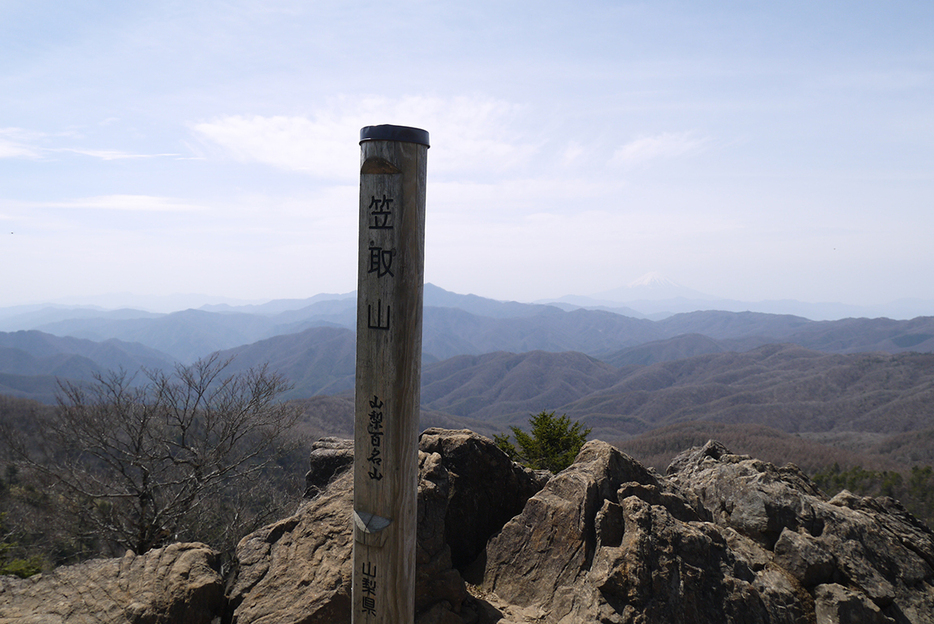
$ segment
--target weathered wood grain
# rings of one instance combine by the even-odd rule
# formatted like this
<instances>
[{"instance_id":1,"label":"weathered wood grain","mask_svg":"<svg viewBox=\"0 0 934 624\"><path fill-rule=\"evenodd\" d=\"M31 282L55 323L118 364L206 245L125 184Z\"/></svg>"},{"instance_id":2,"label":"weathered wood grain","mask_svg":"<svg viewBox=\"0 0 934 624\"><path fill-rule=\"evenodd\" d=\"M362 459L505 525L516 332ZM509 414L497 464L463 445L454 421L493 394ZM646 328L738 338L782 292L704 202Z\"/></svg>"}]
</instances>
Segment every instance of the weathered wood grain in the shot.
<instances>
[{"instance_id":1,"label":"weathered wood grain","mask_svg":"<svg viewBox=\"0 0 934 624\"><path fill-rule=\"evenodd\" d=\"M417 449L420 379L424 267L425 190L428 146L400 141L370 140L361 142L360 206L355 412L353 620L357 624L414 622L414 596L418 458Z\"/></svg>"}]
</instances>

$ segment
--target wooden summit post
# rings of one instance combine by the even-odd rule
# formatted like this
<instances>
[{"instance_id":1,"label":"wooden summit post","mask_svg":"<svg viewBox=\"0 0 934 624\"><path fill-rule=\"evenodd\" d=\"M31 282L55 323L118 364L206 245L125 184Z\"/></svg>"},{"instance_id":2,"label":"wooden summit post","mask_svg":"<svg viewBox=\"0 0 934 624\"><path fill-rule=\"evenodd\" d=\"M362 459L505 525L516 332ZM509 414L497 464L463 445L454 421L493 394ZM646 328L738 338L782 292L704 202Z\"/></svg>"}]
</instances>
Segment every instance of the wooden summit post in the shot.
<instances>
[{"instance_id":1,"label":"wooden summit post","mask_svg":"<svg viewBox=\"0 0 934 624\"><path fill-rule=\"evenodd\" d=\"M428 132L421 129L388 125L362 127L360 135L361 155L356 353L352 605L353 624L409 624L414 622L418 459L417 443L420 399L425 210Z\"/></svg>"}]
</instances>

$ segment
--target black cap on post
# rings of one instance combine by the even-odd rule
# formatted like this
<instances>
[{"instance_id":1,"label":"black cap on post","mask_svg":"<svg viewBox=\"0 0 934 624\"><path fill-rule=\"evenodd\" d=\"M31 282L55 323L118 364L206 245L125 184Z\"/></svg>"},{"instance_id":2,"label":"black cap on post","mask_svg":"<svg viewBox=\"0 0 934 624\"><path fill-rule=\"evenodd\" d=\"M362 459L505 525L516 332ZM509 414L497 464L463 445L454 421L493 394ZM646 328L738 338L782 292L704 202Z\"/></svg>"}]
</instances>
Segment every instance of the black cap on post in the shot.
<instances>
[{"instance_id":1,"label":"black cap on post","mask_svg":"<svg viewBox=\"0 0 934 624\"><path fill-rule=\"evenodd\" d=\"M430 147L429 142L429 135L428 131L422 129L411 127L391 125L364 126L360 132L360 143L367 141L377 140L396 141L414 143Z\"/></svg>"}]
</instances>

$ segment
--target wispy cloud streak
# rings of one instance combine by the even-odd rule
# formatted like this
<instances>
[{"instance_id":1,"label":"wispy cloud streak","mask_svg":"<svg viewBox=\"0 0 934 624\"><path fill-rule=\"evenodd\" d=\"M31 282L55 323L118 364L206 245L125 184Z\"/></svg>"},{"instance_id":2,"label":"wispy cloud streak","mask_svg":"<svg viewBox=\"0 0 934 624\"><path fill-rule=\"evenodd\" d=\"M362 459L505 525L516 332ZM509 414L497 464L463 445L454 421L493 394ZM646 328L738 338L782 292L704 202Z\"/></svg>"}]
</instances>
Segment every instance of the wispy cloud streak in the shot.
<instances>
[{"instance_id":1,"label":"wispy cloud streak","mask_svg":"<svg viewBox=\"0 0 934 624\"><path fill-rule=\"evenodd\" d=\"M204 211L206 207L182 201L174 198L143 195L126 195L117 194L111 195L82 198L58 202L46 202L36 205L36 207L71 209L88 209L139 212L181 212Z\"/></svg>"},{"instance_id":2,"label":"wispy cloud streak","mask_svg":"<svg viewBox=\"0 0 934 624\"><path fill-rule=\"evenodd\" d=\"M498 172L517 168L527 163L536 150L536 146L509 132L509 124L522 107L492 98L474 97L437 98L431 97L406 97L394 100L372 97L359 99L340 98L323 106L309 116L249 116L233 115L193 124L191 129L203 143L220 148L242 162L258 162L287 170L305 172L320 178L342 179L352 176L359 153L356 138L361 127L382 123L417 126L429 130L432 137L432 171L438 175L454 171L465 173L473 171Z\"/></svg>"},{"instance_id":3,"label":"wispy cloud streak","mask_svg":"<svg viewBox=\"0 0 934 624\"><path fill-rule=\"evenodd\" d=\"M645 163L652 160L678 157L699 151L707 141L707 138L699 137L693 132L667 132L654 135L640 137L625 144L616 150L611 159L611 164L618 165L635 165Z\"/></svg>"}]
</instances>

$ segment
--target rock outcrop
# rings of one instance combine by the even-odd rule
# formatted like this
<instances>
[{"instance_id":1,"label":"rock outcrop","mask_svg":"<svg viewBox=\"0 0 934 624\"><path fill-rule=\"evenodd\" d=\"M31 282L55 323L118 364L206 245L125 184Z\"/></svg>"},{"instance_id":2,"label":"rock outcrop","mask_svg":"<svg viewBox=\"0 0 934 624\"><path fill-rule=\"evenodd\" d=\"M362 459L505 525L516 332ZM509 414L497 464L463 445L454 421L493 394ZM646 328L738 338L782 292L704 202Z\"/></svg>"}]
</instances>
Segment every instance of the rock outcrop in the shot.
<instances>
[{"instance_id":1,"label":"rock outcrop","mask_svg":"<svg viewBox=\"0 0 934 624\"><path fill-rule=\"evenodd\" d=\"M482 553L488 538L524 507L525 501L544 485L540 476L511 462L490 440L469 431L428 429L421 435L419 447L418 534L416 549L416 612L418 623L456 623L478 620L477 603L469 596L461 571ZM230 597L234 624L305 622L349 623L352 544L349 518L352 508L352 445L328 439L316 445L312 453L312 467L306 478L306 492L320 492L291 517L245 537L237 548L240 570Z\"/></svg>"},{"instance_id":2,"label":"rock outcrop","mask_svg":"<svg viewBox=\"0 0 934 624\"><path fill-rule=\"evenodd\" d=\"M795 466L777 467L746 456L733 455L715 441L700 448L681 454L668 470L672 481L697 493L719 527L753 543L746 546L751 552L760 549L769 557L766 566L750 565L757 575L770 566L784 571L815 600L819 622L864 622L881 621L934 623L934 533L891 498L858 497L844 490L828 501Z\"/></svg>"},{"instance_id":3,"label":"rock outcrop","mask_svg":"<svg viewBox=\"0 0 934 624\"><path fill-rule=\"evenodd\" d=\"M653 474L603 442L590 442L583 448L574 465L551 480L488 545L483 588L505 616L501 622L714 623L793 623L934 622L934 535L893 500L860 498L845 492L828 501L795 466L778 467L744 456L734 455L716 441L682 454L673 461L666 478Z\"/></svg>"},{"instance_id":4,"label":"rock outcrop","mask_svg":"<svg viewBox=\"0 0 934 624\"><path fill-rule=\"evenodd\" d=\"M313 443L309 459L309 469L305 477L305 498L313 498L325 490L331 481L352 465L354 440L325 437Z\"/></svg>"},{"instance_id":5,"label":"rock outcrop","mask_svg":"<svg viewBox=\"0 0 934 624\"><path fill-rule=\"evenodd\" d=\"M59 568L50 573L23 579L0 577L0 624L98 624L102 622L137 624L207 624L223 612L225 601L223 580L217 569L217 553L202 544L173 544L138 557L129 551L123 558L87 561L81 564Z\"/></svg>"},{"instance_id":6,"label":"rock outcrop","mask_svg":"<svg viewBox=\"0 0 934 624\"><path fill-rule=\"evenodd\" d=\"M513 517L521 512L527 500L541 489L552 475L546 471L530 471L514 463L488 439L467 430L456 431L439 429L428 429L420 437L419 449L424 453L437 454L445 471L449 491L447 503L441 507L444 511L444 541L451 549L452 564L463 572L483 553L488 540Z\"/></svg>"},{"instance_id":7,"label":"rock outcrop","mask_svg":"<svg viewBox=\"0 0 934 624\"><path fill-rule=\"evenodd\" d=\"M934 534L892 499L856 497L846 491L829 500L794 466L779 467L735 454L716 442L680 454L662 476L601 441L587 442L571 467L547 480L514 464L489 440L468 431L429 429L420 438L416 600L417 624L510 624L543 623L672 624L741 623L836 624L857 623L934 624ZM238 624L350 623L352 473L352 446L340 440L323 440L314 448L307 490L311 496L294 515L243 538L238 548L239 570L224 605L210 551L202 546L176 545L141 556L63 568L36 580L0 580L0 622L207 622L213 616ZM93 619L87 616L91 596L99 596Z\"/></svg>"}]
</instances>

